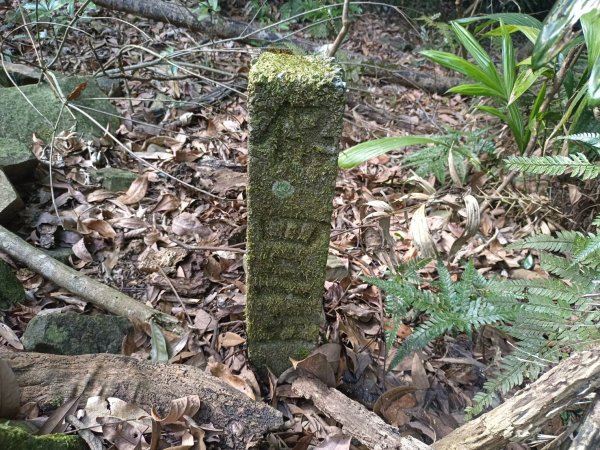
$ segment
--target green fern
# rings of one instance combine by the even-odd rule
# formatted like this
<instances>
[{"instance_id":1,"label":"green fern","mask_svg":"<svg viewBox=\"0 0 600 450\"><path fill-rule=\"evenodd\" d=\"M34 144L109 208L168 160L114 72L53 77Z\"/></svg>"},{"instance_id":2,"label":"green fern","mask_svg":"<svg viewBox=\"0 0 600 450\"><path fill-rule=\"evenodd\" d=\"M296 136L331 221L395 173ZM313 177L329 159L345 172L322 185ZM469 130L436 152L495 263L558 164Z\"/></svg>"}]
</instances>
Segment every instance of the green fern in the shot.
<instances>
[{"instance_id":1,"label":"green fern","mask_svg":"<svg viewBox=\"0 0 600 450\"><path fill-rule=\"evenodd\" d=\"M401 321L411 309L428 317L421 325L417 326L413 332L401 345L390 364L390 369L394 368L406 356L429 345L432 341L448 332L459 332L470 333L481 326L497 323L505 319L494 306L483 298L489 282L477 272L472 263L467 264L460 281L454 282L449 271L440 260L437 264L438 280L429 282L431 289L425 290L420 287L426 282L416 272L429 260L423 260L398 268L397 275L388 281L374 278L365 278L366 281L382 289L386 294L386 310L391 316L395 327L387 334L387 343L392 342Z\"/></svg>"},{"instance_id":2,"label":"green fern","mask_svg":"<svg viewBox=\"0 0 600 450\"><path fill-rule=\"evenodd\" d=\"M573 351L581 349L600 339L600 315L588 294L595 292L600 275L596 261L600 260L600 235L587 235L578 232L562 231L553 236L533 236L510 247L515 248L540 251L540 266L550 277L530 280L485 279L469 262L458 282L454 282L448 270L440 260L437 265L438 280L423 280L418 271L427 261L415 262L399 268L396 276L387 280L365 279L386 292L386 308L397 327L411 310L427 317L400 346L390 365L391 369L410 353L424 348L437 338L448 332L469 333L484 325L494 325L515 340L513 352L503 357L498 367L490 373L482 391L474 397L472 406L466 409L468 416L473 417L492 404L497 397L522 384L525 379L535 380L548 365L558 362ZM387 336L387 343L393 342L397 328ZM428 289L421 288L426 284Z\"/></svg>"},{"instance_id":3,"label":"green fern","mask_svg":"<svg viewBox=\"0 0 600 450\"><path fill-rule=\"evenodd\" d=\"M558 139L561 139L575 141L583 143L593 147L598 150L600 150L600 133L586 132L581 133L573 134L572 135L559 137Z\"/></svg>"},{"instance_id":4,"label":"green fern","mask_svg":"<svg viewBox=\"0 0 600 450\"><path fill-rule=\"evenodd\" d=\"M530 157L516 156L511 156L507 158L506 162L508 169L533 174L555 176L569 172L572 177L578 178L585 180L598 177L600 174L600 166L590 162L584 154L580 153L565 156L558 155L550 156L534 156Z\"/></svg>"},{"instance_id":5,"label":"green fern","mask_svg":"<svg viewBox=\"0 0 600 450\"><path fill-rule=\"evenodd\" d=\"M490 282L489 287L492 293L487 299L506 317L510 315L506 305L510 305L510 297L514 295L512 319L499 325L500 329L517 340L514 351L504 357L496 373L490 376L482 391L473 398L473 406L467 409L468 416L473 417L492 404L498 393L504 393L521 384L524 379L535 380L548 365L558 362L573 351L582 349L600 338L598 328L600 313L587 295L594 292L600 279L600 273L597 269L598 251L600 244L600 235L585 235L579 232L563 231L552 237L539 235L511 245L513 247L540 250L540 264L542 269L558 278L527 280L495 280Z\"/></svg>"}]
</instances>

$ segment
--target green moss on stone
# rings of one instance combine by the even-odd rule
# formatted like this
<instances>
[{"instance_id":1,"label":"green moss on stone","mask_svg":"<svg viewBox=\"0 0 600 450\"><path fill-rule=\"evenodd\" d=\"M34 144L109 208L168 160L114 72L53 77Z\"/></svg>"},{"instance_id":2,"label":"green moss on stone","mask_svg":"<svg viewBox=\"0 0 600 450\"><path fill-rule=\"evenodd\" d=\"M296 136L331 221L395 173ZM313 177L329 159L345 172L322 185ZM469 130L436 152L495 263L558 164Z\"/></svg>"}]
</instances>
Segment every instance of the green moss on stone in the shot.
<instances>
[{"instance_id":1,"label":"green moss on stone","mask_svg":"<svg viewBox=\"0 0 600 450\"><path fill-rule=\"evenodd\" d=\"M262 370L268 366L278 374L289 366L289 357L300 358L313 349L318 340L322 317L322 299L337 163L338 146L344 108L344 85L340 71L328 58L270 53L263 53L254 64L249 75L250 119L247 254L247 299L248 343L251 361Z\"/></svg>"},{"instance_id":2,"label":"green moss on stone","mask_svg":"<svg viewBox=\"0 0 600 450\"><path fill-rule=\"evenodd\" d=\"M104 133L86 117L73 109L73 115L63 108L53 91L47 83L23 86L19 88L0 88L0 137L12 138L25 143L30 143L33 132L48 144L52 136L52 130L60 115L60 120L58 124L58 132L74 129L85 137L100 136ZM71 102L93 117L103 126L110 124L113 131L120 125L117 116L118 112L108 101L106 97L93 78L85 77L66 77L58 79L62 92L66 96L82 83L87 82L87 86L78 99Z\"/></svg>"},{"instance_id":3,"label":"green moss on stone","mask_svg":"<svg viewBox=\"0 0 600 450\"><path fill-rule=\"evenodd\" d=\"M21 427L13 426L3 422L0 426L0 449L21 450L85 450L87 447L84 441L76 435L55 434L40 436L35 436L30 434Z\"/></svg>"},{"instance_id":4,"label":"green moss on stone","mask_svg":"<svg viewBox=\"0 0 600 450\"><path fill-rule=\"evenodd\" d=\"M25 292L21 282L17 279L10 266L2 260L0 260L0 310L8 309L15 305L24 301L25 299Z\"/></svg>"}]
</instances>

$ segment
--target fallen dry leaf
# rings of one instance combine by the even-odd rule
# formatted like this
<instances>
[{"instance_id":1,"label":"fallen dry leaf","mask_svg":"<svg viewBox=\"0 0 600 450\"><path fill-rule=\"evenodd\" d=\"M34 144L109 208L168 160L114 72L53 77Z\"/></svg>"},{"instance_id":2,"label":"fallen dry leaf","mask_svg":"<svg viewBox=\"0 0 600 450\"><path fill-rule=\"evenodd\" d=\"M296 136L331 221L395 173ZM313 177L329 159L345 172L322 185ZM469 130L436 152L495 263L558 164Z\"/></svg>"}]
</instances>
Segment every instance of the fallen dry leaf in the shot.
<instances>
[{"instance_id":1,"label":"fallen dry leaf","mask_svg":"<svg viewBox=\"0 0 600 450\"><path fill-rule=\"evenodd\" d=\"M137 177L136 180L134 180L125 194L118 197L117 200L126 205L130 205L136 203L140 201L145 197L148 187L148 181L149 175L147 172Z\"/></svg>"},{"instance_id":2,"label":"fallen dry leaf","mask_svg":"<svg viewBox=\"0 0 600 450\"><path fill-rule=\"evenodd\" d=\"M200 408L201 403L198 395L191 395L180 398L171 400L168 412L165 417L161 418L155 408L153 406L151 413L153 419L158 422L164 424L169 424L181 421L184 415L193 416L197 413Z\"/></svg>"}]
</instances>

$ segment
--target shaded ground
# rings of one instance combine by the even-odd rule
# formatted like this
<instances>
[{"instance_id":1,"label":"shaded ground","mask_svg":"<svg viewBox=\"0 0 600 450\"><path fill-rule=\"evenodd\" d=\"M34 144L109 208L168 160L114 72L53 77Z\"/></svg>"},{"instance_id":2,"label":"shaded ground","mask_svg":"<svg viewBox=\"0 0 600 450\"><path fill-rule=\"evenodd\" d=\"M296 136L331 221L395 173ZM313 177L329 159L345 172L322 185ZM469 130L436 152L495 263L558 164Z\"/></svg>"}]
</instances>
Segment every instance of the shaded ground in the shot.
<instances>
[{"instance_id":1,"label":"shaded ground","mask_svg":"<svg viewBox=\"0 0 600 450\"><path fill-rule=\"evenodd\" d=\"M261 384L248 364L245 352L243 255L246 217L245 194L248 126L244 84L253 49L231 42L218 45L208 44L185 56L185 66L141 69L126 81L124 90L109 100L119 108L123 119L117 135L135 153L161 170L149 171L106 139L84 142L66 134L57 149L65 165L54 170L52 181L41 167L34 180L21 186L27 205L14 229L37 245L44 247L73 247L72 266L191 324L188 335L171 343L171 361L205 368L278 407L286 417L288 429L266 437L257 445L274 448L306 448L303 443L332 445L339 429L312 406L295 398L287 384ZM410 178L419 167L402 165L406 151L386 155L338 177L330 252L332 261L325 296L327 326L322 335L329 359L337 359L338 389L372 409L380 395L400 386L411 386L417 391L390 401L384 418L421 440L430 442L464 423L463 411L500 354L511 349L504 335L489 327L474 336L446 337L385 373L394 352L386 353L383 338L386 322L382 294L359 277L380 277L399 263L417 256L409 228L412 215L422 202L420 181ZM472 112L471 105L459 96L439 96L391 83L387 78L364 77L350 65L346 72L350 81L342 144L347 147L371 138L389 135L445 133L451 127L472 136L476 130L488 128L480 158L484 163L514 152L507 131L485 117ZM505 191L482 216L479 233L460 252L461 259L474 258L478 270L513 277L533 276L519 265L524 256L504 249L509 242L538 231L549 232L594 216L584 204L562 211L573 198L562 187L550 198L542 185L519 185L528 195ZM87 74L151 60L153 56L130 43L163 55L203 44L204 38L161 24L126 16L127 23L106 19L82 22L83 32L71 32L57 65L68 74ZM434 73L439 70L414 53L404 52L408 45L426 48L437 44L419 37L419 24L409 25L398 16L365 13L355 25L343 49ZM468 170L471 175L461 188L430 173L420 175L436 189L426 200L438 205L428 215L430 230L443 256L463 232L464 218L449 207L470 190L482 201L499 181L498 169L488 163L486 171ZM30 320L38 314L52 310L91 311L86 302L60 290L26 268L18 268L17 275L29 292L29 302L4 314L3 320L19 338ZM90 183L90 170L106 165L138 172L138 180L126 195L115 194ZM36 63L28 36L20 31L12 34L10 25L3 28L5 50L14 56L14 62ZM137 329L125 352L145 360L150 354L149 330ZM161 273L146 263L169 248L180 249ZM403 339L422 318L410 317L400 329L397 340ZM166 178L162 171L212 194L208 196ZM57 51L50 37L40 47L47 58ZM548 434L559 433L563 424L550 423ZM50 185L61 220L54 214ZM12 11L0 9L4 24ZM12 341L0 338L5 352ZM460 264L450 266L458 278ZM434 266L428 265L425 272L434 275ZM189 79L186 69L198 76Z\"/></svg>"}]
</instances>

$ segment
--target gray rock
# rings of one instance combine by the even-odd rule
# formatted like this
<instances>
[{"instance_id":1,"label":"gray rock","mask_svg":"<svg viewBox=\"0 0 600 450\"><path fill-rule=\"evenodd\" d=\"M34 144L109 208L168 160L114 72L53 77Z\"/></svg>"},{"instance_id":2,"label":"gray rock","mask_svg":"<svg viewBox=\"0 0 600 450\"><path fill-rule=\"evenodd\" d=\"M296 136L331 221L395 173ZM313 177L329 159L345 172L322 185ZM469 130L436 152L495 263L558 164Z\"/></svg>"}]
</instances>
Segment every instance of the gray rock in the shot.
<instances>
[{"instance_id":1,"label":"gray rock","mask_svg":"<svg viewBox=\"0 0 600 450\"><path fill-rule=\"evenodd\" d=\"M0 223L4 224L8 224L24 206L22 201L18 194L2 170L0 168Z\"/></svg>"},{"instance_id":2,"label":"gray rock","mask_svg":"<svg viewBox=\"0 0 600 450\"><path fill-rule=\"evenodd\" d=\"M18 280L9 265L0 259L0 310L8 309L15 305L24 301L25 299L25 292L23 287L19 280Z\"/></svg>"},{"instance_id":3,"label":"gray rock","mask_svg":"<svg viewBox=\"0 0 600 450\"><path fill-rule=\"evenodd\" d=\"M69 257L74 254L72 248L68 247L58 247L60 248L45 249L41 249L45 253L60 262L67 265L69 264Z\"/></svg>"},{"instance_id":4,"label":"gray rock","mask_svg":"<svg viewBox=\"0 0 600 450\"><path fill-rule=\"evenodd\" d=\"M75 355L99 353L110 353L119 354L121 350L121 344L124 337L133 330L132 324L125 318L108 315L85 315L70 312L66 313L54 313L37 316L29 322L22 339L23 345L27 351L67 355Z\"/></svg>"},{"instance_id":5,"label":"gray rock","mask_svg":"<svg viewBox=\"0 0 600 450\"><path fill-rule=\"evenodd\" d=\"M16 139L0 137L0 169L3 169L7 177L13 181L18 182L32 178L35 169L38 163L37 159L30 150L30 146Z\"/></svg>"},{"instance_id":6,"label":"gray rock","mask_svg":"<svg viewBox=\"0 0 600 450\"><path fill-rule=\"evenodd\" d=\"M108 167L95 170L91 173L91 178L94 183L100 183L103 188L114 192L121 191L127 191L132 183L138 176L136 173L122 169Z\"/></svg>"}]
</instances>

